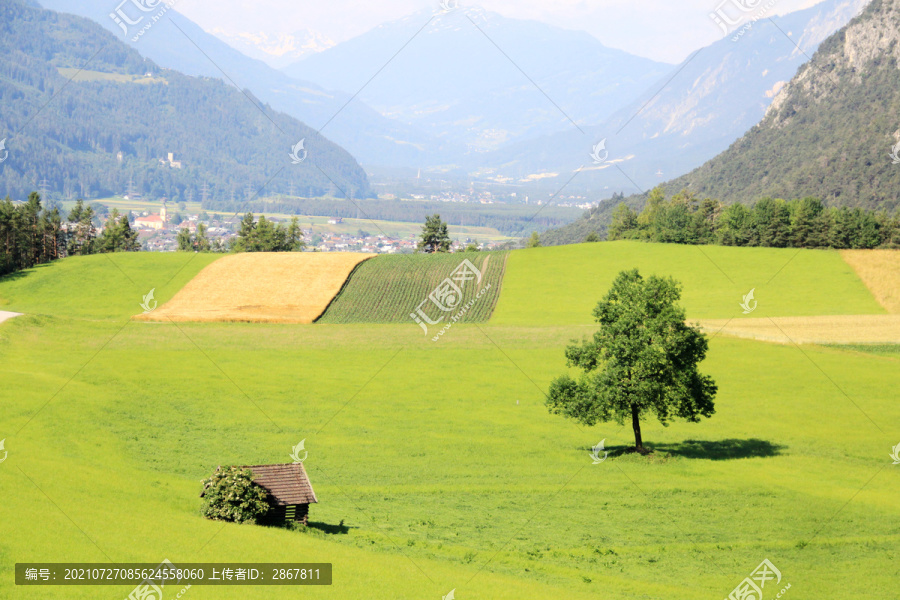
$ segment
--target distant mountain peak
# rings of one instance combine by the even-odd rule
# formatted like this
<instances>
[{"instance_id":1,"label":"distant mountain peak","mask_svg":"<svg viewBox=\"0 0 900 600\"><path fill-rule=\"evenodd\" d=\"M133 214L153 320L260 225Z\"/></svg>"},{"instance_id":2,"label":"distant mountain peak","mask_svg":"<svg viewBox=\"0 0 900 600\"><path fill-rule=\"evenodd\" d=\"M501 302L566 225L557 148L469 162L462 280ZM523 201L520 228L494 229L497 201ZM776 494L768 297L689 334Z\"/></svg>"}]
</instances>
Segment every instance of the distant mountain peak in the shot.
<instances>
[{"instance_id":1,"label":"distant mountain peak","mask_svg":"<svg viewBox=\"0 0 900 600\"><path fill-rule=\"evenodd\" d=\"M308 56L328 49L337 44L323 33L308 29L304 29L291 33L241 32L228 31L218 28L208 31L235 49L244 53L253 58L262 60L274 68L279 68Z\"/></svg>"}]
</instances>

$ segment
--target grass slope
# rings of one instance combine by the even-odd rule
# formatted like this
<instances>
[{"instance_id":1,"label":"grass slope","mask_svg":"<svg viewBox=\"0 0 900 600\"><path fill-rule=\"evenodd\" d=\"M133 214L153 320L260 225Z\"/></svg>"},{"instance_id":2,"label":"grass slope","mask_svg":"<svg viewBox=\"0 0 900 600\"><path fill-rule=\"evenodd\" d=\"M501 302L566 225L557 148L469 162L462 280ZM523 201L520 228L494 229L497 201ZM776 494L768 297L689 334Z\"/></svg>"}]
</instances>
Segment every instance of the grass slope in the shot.
<instances>
[{"instance_id":1,"label":"grass slope","mask_svg":"<svg viewBox=\"0 0 900 600\"><path fill-rule=\"evenodd\" d=\"M412 322L410 315L466 259L482 272L483 278L479 284L475 279L460 286L463 293L458 305L461 308L474 299L481 289L491 286L458 321L463 322L483 322L489 318L499 295L507 252L482 252L459 254L442 254L388 255L378 256L359 265L317 323L401 323ZM444 313L433 307L430 301L422 307L431 319L457 312Z\"/></svg>"},{"instance_id":2,"label":"grass slope","mask_svg":"<svg viewBox=\"0 0 900 600\"><path fill-rule=\"evenodd\" d=\"M170 299L207 265L223 256L214 254L174 253L167 254L138 252L74 257L15 273L0 280L0 308L24 313L90 319L124 319L141 312L143 298L152 288L159 307Z\"/></svg>"},{"instance_id":3,"label":"grass slope","mask_svg":"<svg viewBox=\"0 0 900 600\"><path fill-rule=\"evenodd\" d=\"M644 275L671 275L683 283L683 303L691 319L742 317L741 300L753 287L758 305L752 317L864 314L882 314L886 312L873 297L850 266L845 263L837 251L671 245L636 242L610 242L530 249L512 253L509 257L501 296L491 322L495 324L588 324L592 322L591 311L607 290L618 271L638 267Z\"/></svg>"},{"instance_id":4,"label":"grass slope","mask_svg":"<svg viewBox=\"0 0 900 600\"><path fill-rule=\"evenodd\" d=\"M15 561L296 561L333 562L334 586L312 589L210 586L190 588L185 598L440 598L454 588L459 599L605 598L609 599L725 597L765 557L778 566L795 597L887 598L897 583L896 548L900 538L899 481L887 455L900 421L900 375L896 359L834 348L786 346L715 337L702 368L718 382L717 414L699 424L645 425L645 441L659 451L648 460L621 453L632 433L612 423L585 429L547 413L542 396L551 378L565 371L564 344L592 328L575 325L459 325L433 345L414 324L346 325L159 324L128 321L134 305L132 284L101 256L74 266L65 261L13 281L0 281L0 297L15 299L15 307L66 309L73 318L23 316L0 325L0 429L10 455L0 468L0 598L70 598L125 597L132 586L17 588L12 584ZM198 515L200 481L220 464L282 462L301 438L310 452L305 464L320 501L312 511L309 533L207 522ZM127 273L171 273L178 256L147 255L161 262L154 270L142 255L115 256ZM30 277L67 291L68 298L50 307L44 299L48 288L24 286ZM605 437L610 458L592 466L588 449ZM104 283L103 296L80 282L85 270ZM696 279L686 284L686 297L697 298Z\"/></svg>"}]
</instances>

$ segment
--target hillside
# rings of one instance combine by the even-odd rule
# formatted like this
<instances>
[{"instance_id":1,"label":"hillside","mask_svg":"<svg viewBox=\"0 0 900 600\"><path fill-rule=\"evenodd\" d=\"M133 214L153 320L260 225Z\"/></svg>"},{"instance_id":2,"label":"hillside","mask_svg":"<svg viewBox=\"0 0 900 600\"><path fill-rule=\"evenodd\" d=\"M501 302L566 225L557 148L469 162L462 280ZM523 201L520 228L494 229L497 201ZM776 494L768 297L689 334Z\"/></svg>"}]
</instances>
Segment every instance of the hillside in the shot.
<instances>
[{"instance_id":1,"label":"hillside","mask_svg":"<svg viewBox=\"0 0 900 600\"><path fill-rule=\"evenodd\" d=\"M786 87L777 95L762 121L729 147L725 152L688 174L663 184L669 196L683 189L725 202L750 204L764 197L788 198L819 197L826 206L856 207L894 211L900 208L900 167L890 156L893 147L900 142L900 43L900 2L896 0L874 0L856 19L828 38ZM573 223L541 234L545 244L576 243L593 231L604 235L618 201L605 201ZM625 203L636 210L643 206L645 194L626 198Z\"/></svg>"},{"instance_id":2,"label":"hillside","mask_svg":"<svg viewBox=\"0 0 900 600\"><path fill-rule=\"evenodd\" d=\"M461 600L724 598L767 556L785 577L768 600L789 582L788 598L885 599L895 587L898 508L896 469L888 456L900 418L898 345L872 347L775 344L713 335L702 368L719 386L714 417L699 423L645 421L645 443L656 451L649 458L625 453L632 431L613 422L580 428L546 411L544 391L566 369L565 345L596 330L589 313L620 267L677 276L683 283L689 318L734 316L746 285L760 285L758 316L822 316L841 311L879 316L880 308L836 252L797 251L747 248L704 248L736 284L707 264L699 248L616 242L511 252L495 317L488 323L458 324L435 344L414 323L329 325L222 323L151 323L129 320L145 292L156 285L162 303L194 276L212 255L144 253L68 258L0 281L0 304L26 314L0 324L0 357L5 378L0 394L6 442L0 473L4 518L0 597L94 600L100 595L95 585L49 586L30 591L13 583L16 561L105 562L332 562L334 585L312 588L219 585L193 587L183 598L242 600L289 598L420 600L454 595ZM199 516L201 481L219 465L287 463L292 448L303 439L309 452L304 465L320 502L311 507L309 528L299 530L209 521ZM603 439L610 454L602 464L592 464L590 448ZM105 597L126 598L134 586L119 585Z\"/></svg>"},{"instance_id":3,"label":"hillside","mask_svg":"<svg viewBox=\"0 0 900 600\"><path fill-rule=\"evenodd\" d=\"M366 175L350 154L302 123L248 98L245 94L217 80L190 77L173 70L162 69L88 19L33 7L18 0L0 0L0 106L0 131L10 156L0 165L0 193L20 198L46 182L52 198L93 197L124 193L132 181L136 192L153 197L200 199L202 183L209 184L211 200L243 199L266 185L266 190L287 190L290 182L322 194L336 190L330 179L357 198L371 194ZM309 157L299 165L292 165L288 152L302 138ZM162 162L171 152L181 167Z\"/></svg>"},{"instance_id":4,"label":"hillside","mask_svg":"<svg viewBox=\"0 0 900 600\"><path fill-rule=\"evenodd\" d=\"M177 3L144 35L134 42L134 26L126 36L109 16L111 9L107 0L40 0L44 7L89 18L157 64L192 76L218 79L252 91L254 95L278 111L283 112L317 129L327 125L323 133L365 164L420 165L426 152L439 152L440 142L400 122L384 117L358 99L351 98L354 91L329 90L310 81L293 78L259 60L249 57L179 13ZM127 11L134 12L135 8L127 6Z\"/></svg>"},{"instance_id":5,"label":"hillside","mask_svg":"<svg viewBox=\"0 0 900 600\"><path fill-rule=\"evenodd\" d=\"M481 158L482 162L503 176L522 177L532 173L558 173L557 177L549 180L559 186L580 166L586 167L570 184L573 189L587 188L635 193L634 183L644 189L688 172L724 151L739 137L763 118L775 95L797 72L824 40L855 17L869 0L826 0L810 8L734 26L733 31L718 41L698 50L632 98L607 119L589 124L584 133L574 130L507 147ZM588 156L591 146L605 138L610 161L614 160L619 168L610 168L610 164L595 165Z\"/></svg>"},{"instance_id":6,"label":"hillside","mask_svg":"<svg viewBox=\"0 0 900 600\"><path fill-rule=\"evenodd\" d=\"M715 197L727 202L746 202L763 196L784 197L818 196L828 205L894 209L900 207L900 166L888 156L900 141L900 0L874 0L860 16L824 42L812 59L776 97L763 120L722 154L691 173L672 182L671 190L687 187L701 195Z\"/></svg>"}]
</instances>

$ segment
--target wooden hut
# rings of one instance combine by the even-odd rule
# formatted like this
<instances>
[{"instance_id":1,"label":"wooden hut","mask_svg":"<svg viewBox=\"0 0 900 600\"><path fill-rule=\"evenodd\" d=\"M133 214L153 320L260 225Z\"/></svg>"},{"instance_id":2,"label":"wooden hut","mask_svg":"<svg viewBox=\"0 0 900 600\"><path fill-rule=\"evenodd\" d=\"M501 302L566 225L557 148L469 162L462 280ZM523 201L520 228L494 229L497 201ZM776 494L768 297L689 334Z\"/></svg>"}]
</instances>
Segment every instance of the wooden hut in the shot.
<instances>
[{"instance_id":1,"label":"wooden hut","mask_svg":"<svg viewBox=\"0 0 900 600\"><path fill-rule=\"evenodd\" d=\"M288 463L286 464L256 465L240 467L252 471L254 483L266 490L270 509L263 518L266 523L281 523L287 521L299 521L306 525L308 516L310 504L318 502L315 494L302 463Z\"/></svg>"}]
</instances>

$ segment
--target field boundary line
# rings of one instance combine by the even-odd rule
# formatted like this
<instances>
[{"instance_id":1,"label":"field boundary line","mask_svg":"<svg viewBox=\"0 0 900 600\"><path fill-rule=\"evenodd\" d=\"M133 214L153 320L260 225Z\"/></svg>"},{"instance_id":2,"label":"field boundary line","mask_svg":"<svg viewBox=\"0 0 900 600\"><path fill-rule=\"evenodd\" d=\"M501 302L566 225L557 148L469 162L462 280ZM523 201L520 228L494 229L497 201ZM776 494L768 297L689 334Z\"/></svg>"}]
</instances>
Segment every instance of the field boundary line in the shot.
<instances>
[{"instance_id":1,"label":"field boundary line","mask_svg":"<svg viewBox=\"0 0 900 600\"><path fill-rule=\"evenodd\" d=\"M319 315L312 320L311 324L316 324L327 312L333 304L343 293L349 284L350 280L360 267L364 263L374 258L379 255L374 255L368 257L357 263L346 277L339 290L331 299Z\"/></svg>"}]
</instances>

